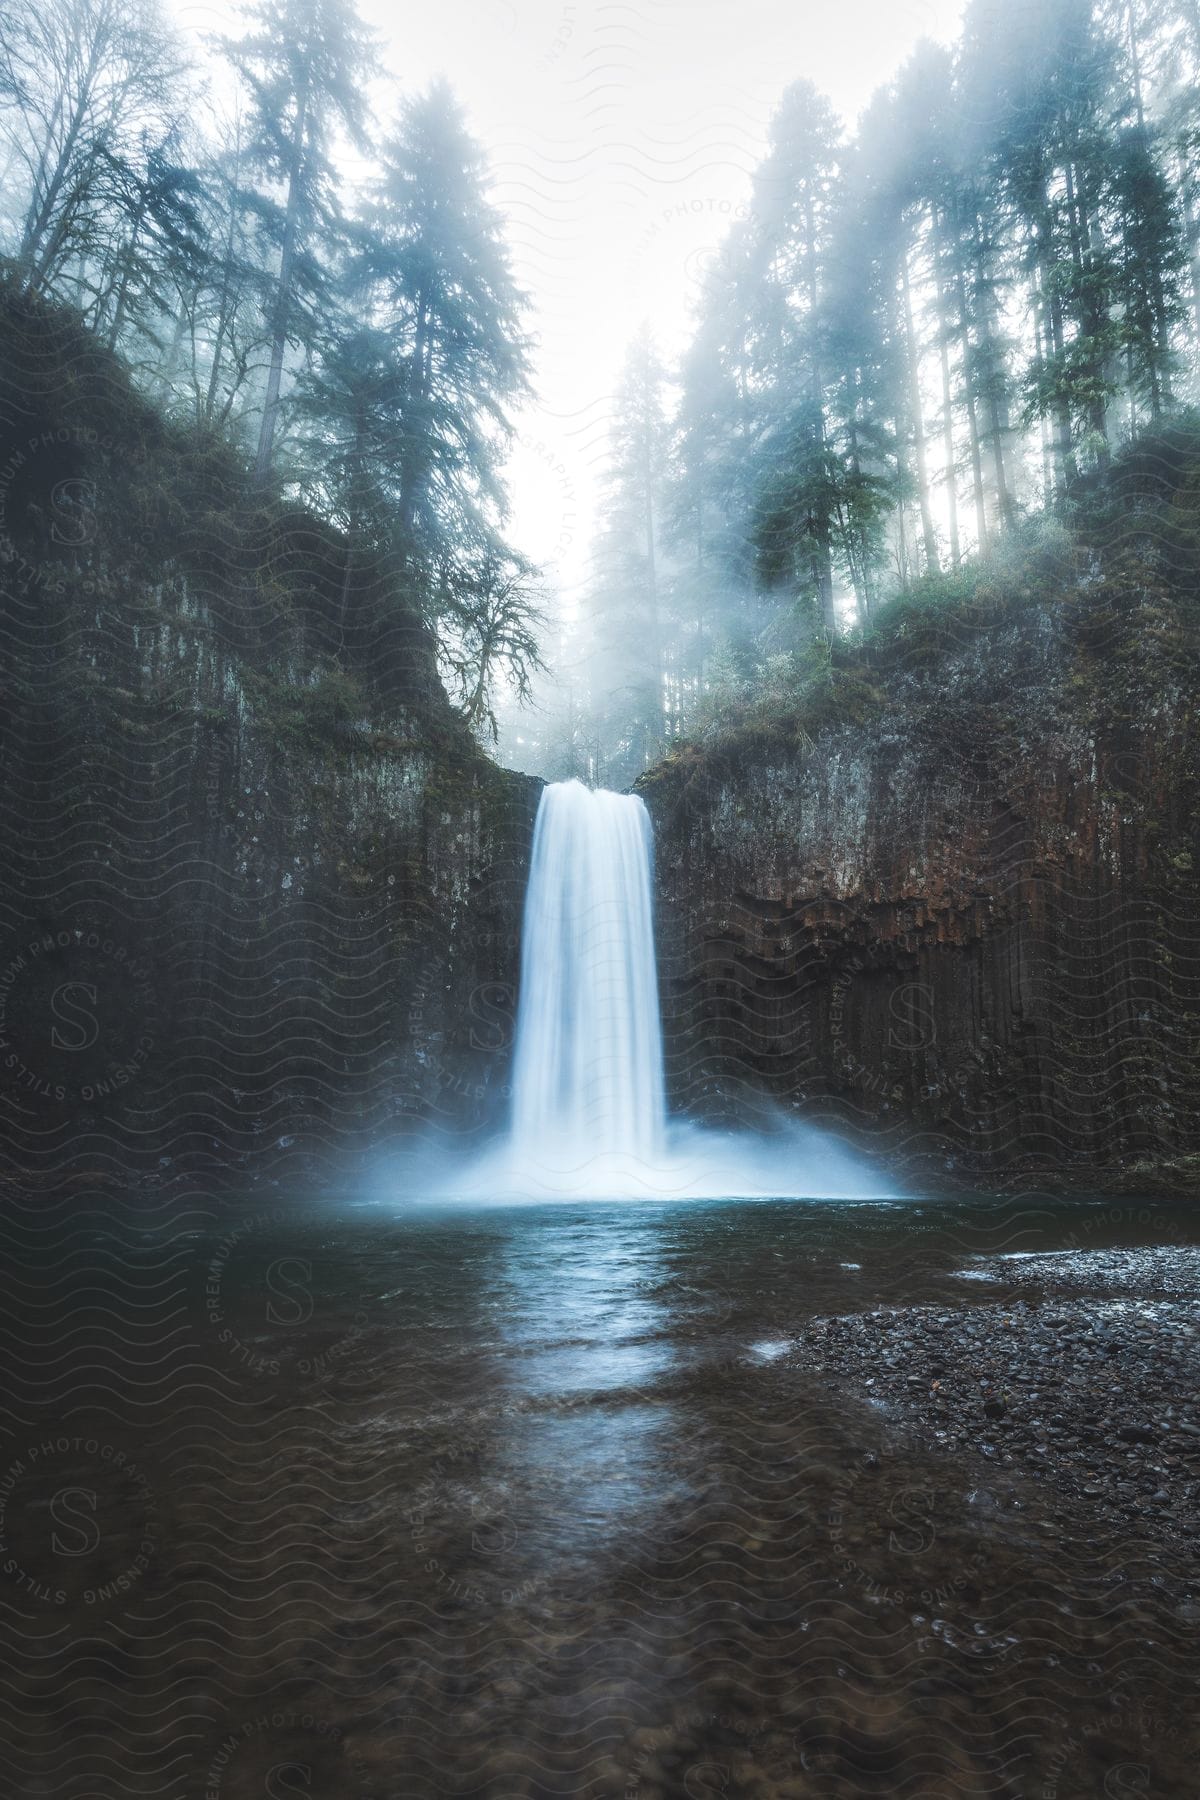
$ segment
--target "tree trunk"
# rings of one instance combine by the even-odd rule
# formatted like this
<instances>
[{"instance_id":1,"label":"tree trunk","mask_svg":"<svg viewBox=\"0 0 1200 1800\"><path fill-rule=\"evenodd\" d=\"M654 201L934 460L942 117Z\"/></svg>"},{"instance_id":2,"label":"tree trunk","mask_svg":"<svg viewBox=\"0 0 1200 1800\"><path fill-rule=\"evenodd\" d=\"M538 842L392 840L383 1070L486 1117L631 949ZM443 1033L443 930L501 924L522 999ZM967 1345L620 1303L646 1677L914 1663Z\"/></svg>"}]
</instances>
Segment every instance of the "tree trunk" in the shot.
<instances>
[{"instance_id":1,"label":"tree trunk","mask_svg":"<svg viewBox=\"0 0 1200 1800\"><path fill-rule=\"evenodd\" d=\"M868 547L865 533L860 535L860 543L857 554L854 549L855 535L852 520L846 519L846 534L860 626L865 627L869 621L871 609L871 597L868 567ZM861 480L861 465L857 426L859 400L857 392L857 377L853 383L855 389L853 402L848 413L848 427L851 470L857 492Z\"/></svg>"},{"instance_id":2,"label":"tree trunk","mask_svg":"<svg viewBox=\"0 0 1200 1800\"><path fill-rule=\"evenodd\" d=\"M1195 185L1192 179L1186 145L1181 142L1177 147L1181 209L1185 230L1193 318L1192 333L1195 340L1200 343L1200 257L1197 252L1200 241L1200 228L1197 224L1194 208Z\"/></svg>"},{"instance_id":3,"label":"tree trunk","mask_svg":"<svg viewBox=\"0 0 1200 1800\"><path fill-rule=\"evenodd\" d=\"M115 351L118 345L126 308L133 261L142 229L147 203L146 191L143 186L137 205L123 262L109 338L109 349Z\"/></svg>"},{"instance_id":4,"label":"tree trunk","mask_svg":"<svg viewBox=\"0 0 1200 1800\"><path fill-rule=\"evenodd\" d=\"M1127 19L1132 81L1138 125L1139 130L1145 131L1145 119L1140 52L1137 35L1136 20L1136 0L1127 0Z\"/></svg>"},{"instance_id":5,"label":"tree trunk","mask_svg":"<svg viewBox=\"0 0 1200 1800\"><path fill-rule=\"evenodd\" d=\"M269 480L272 468L274 439L279 411L283 361L286 348L291 296L291 289L300 202L300 185L304 158L308 97L307 84L299 99L281 250L276 316L255 467L255 478L261 486Z\"/></svg>"},{"instance_id":6,"label":"tree trunk","mask_svg":"<svg viewBox=\"0 0 1200 1800\"><path fill-rule=\"evenodd\" d=\"M976 259L976 278L987 362L987 375L985 393L996 496L996 515L1001 529L1009 528L1013 521L1013 509L1008 487L1003 441L1009 429L1004 389L1005 373L1002 365L992 290L992 269L989 247L984 240L977 215L973 230Z\"/></svg>"},{"instance_id":7,"label":"tree trunk","mask_svg":"<svg viewBox=\"0 0 1200 1800\"><path fill-rule=\"evenodd\" d=\"M908 266L907 250L902 248L900 262L909 385L909 402L918 485L918 497L927 572L937 572L940 565L931 514L924 427L921 410L918 360L914 327Z\"/></svg>"},{"instance_id":8,"label":"tree trunk","mask_svg":"<svg viewBox=\"0 0 1200 1800\"><path fill-rule=\"evenodd\" d=\"M203 418L210 427L213 423L225 340L233 310L232 297L234 254L237 231L237 195L240 190L241 174L240 124L233 172L228 189L229 220L226 235L212 357L203 410Z\"/></svg>"},{"instance_id":9,"label":"tree trunk","mask_svg":"<svg viewBox=\"0 0 1200 1800\"><path fill-rule=\"evenodd\" d=\"M1061 471L1055 469L1052 441L1045 412L1039 409L1038 419L1043 473L1043 507L1048 510L1053 503L1061 478ZM1043 304L1035 273L1032 289L1035 356L1035 366L1040 370L1044 362L1044 335Z\"/></svg>"},{"instance_id":10,"label":"tree trunk","mask_svg":"<svg viewBox=\"0 0 1200 1800\"><path fill-rule=\"evenodd\" d=\"M836 636L838 624L834 596L832 557L828 541L828 525L810 516L809 522L813 545L810 561L811 578L818 594L819 610L823 625L830 637Z\"/></svg>"},{"instance_id":11,"label":"tree trunk","mask_svg":"<svg viewBox=\"0 0 1200 1800\"><path fill-rule=\"evenodd\" d=\"M401 457L399 492L400 555L402 568L407 564L409 543L415 531L417 479L415 460L416 454L411 435L406 432ZM424 291L420 291L414 297L416 320L412 364L417 376L407 389L407 397L419 405L427 399L427 338L429 334L429 315Z\"/></svg>"},{"instance_id":12,"label":"tree trunk","mask_svg":"<svg viewBox=\"0 0 1200 1800\"><path fill-rule=\"evenodd\" d=\"M898 543L897 548L898 576L902 590L909 586L909 558L905 507L902 502L897 509L897 521ZM899 437L899 421L897 421L897 434Z\"/></svg>"},{"instance_id":13,"label":"tree trunk","mask_svg":"<svg viewBox=\"0 0 1200 1800\"><path fill-rule=\"evenodd\" d=\"M1046 310L1048 339L1051 352L1061 369L1064 347L1064 335L1061 304L1052 281L1053 259L1051 226L1048 206L1043 195L1042 213L1037 228L1037 253L1040 284ZM1072 430L1069 403L1060 381L1056 386L1051 407L1056 433L1056 455L1062 478L1058 498L1063 501L1078 475L1072 443Z\"/></svg>"},{"instance_id":14,"label":"tree trunk","mask_svg":"<svg viewBox=\"0 0 1200 1800\"><path fill-rule=\"evenodd\" d=\"M156 389L160 404L166 404L171 395L185 332L188 308L180 295L179 309L176 314L171 341L162 359L156 379Z\"/></svg>"},{"instance_id":15,"label":"tree trunk","mask_svg":"<svg viewBox=\"0 0 1200 1800\"><path fill-rule=\"evenodd\" d=\"M986 551L989 543L975 387L976 374L970 331L970 320L965 281L961 257L955 253L954 276L959 316L959 328L963 356L965 405L967 417L978 545L980 551Z\"/></svg>"},{"instance_id":16,"label":"tree trunk","mask_svg":"<svg viewBox=\"0 0 1200 1800\"><path fill-rule=\"evenodd\" d=\"M55 159L54 168L39 202L36 191L26 215L17 260L20 267L29 271L28 285L36 290L45 264L39 253L39 247L53 217L54 209L67 177L98 71L98 41L94 38L89 50L89 60L78 89L76 103L64 141ZM47 167L44 152L39 176Z\"/></svg>"},{"instance_id":17,"label":"tree trunk","mask_svg":"<svg viewBox=\"0 0 1200 1800\"><path fill-rule=\"evenodd\" d=\"M651 674L654 685L654 728L661 740L665 721L662 642L657 584L657 566L653 485L653 461L650 434L647 429L642 448L643 523L646 542L647 597L650 631Z\"/></svg>"},{"instance_id":18,"label":"tree trunk","mask_svg":"<svg viewBox=\"0 0 1200 1800\"><path fill-rule=\"evenodd\" d=\"M1057 459L1063 474L1063 492L1075 480L1077 472L1072 441L1072 430L1068 400L1061 390L1056 393L1053 407L1057 439ZM1048 309L1052 351L1061 364L1064 342L1061 309L1056 296L1051 292Z\"/></svg>"},{"instance_id":19,"label":"tree trunk","mask_svg":"<svg viewBox=\"0 0 1200 1800\"><path fill-rule=\"evenodd\" d=\"M961 559L958 519L957 472L955 452L952 386L949 352L950 325L943 274L943 250L936 206L931 203L930 210L932 253L937 299L939 344L943 405L943 442L951 562L956 567Z\"/></svg>"}]
</instances>

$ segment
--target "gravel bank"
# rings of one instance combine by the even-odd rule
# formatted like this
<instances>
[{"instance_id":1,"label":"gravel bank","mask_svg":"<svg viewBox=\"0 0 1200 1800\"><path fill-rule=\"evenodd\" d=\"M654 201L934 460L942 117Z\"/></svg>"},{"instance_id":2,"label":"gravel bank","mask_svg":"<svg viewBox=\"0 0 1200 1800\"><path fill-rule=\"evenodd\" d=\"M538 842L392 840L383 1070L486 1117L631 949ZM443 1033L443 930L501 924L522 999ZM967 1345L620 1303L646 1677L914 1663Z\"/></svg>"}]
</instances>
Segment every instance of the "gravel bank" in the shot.
<instances>
[{"instance_id":1,"label":"gravel bank","mask_svg":"<svg viewBox=\"0 0 1200 1800\"><path fill-rule=\"evenodd\" d=\"M794 1355L835 1389L875 1405L898 1426L937 1446L1027 1475L1044 1490L1040 1528L1051 1535L1085 1519L1127 1529L1131 1537L1194 1547L1200 1535L1200 1253L1191 1248L1090 1251L974 1259L959 1272L965 1277L962 1306L918 1306L816 1318L797 1339Z\"/></svg>"}]
</instances>

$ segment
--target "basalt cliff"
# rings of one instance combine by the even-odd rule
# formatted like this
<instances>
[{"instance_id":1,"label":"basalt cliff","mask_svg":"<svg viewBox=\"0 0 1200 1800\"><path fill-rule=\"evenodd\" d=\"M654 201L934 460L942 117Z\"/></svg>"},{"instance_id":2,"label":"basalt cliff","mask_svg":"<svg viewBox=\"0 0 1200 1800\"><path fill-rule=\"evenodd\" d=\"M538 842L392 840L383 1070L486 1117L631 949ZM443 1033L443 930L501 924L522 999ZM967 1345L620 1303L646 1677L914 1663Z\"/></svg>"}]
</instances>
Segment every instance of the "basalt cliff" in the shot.
<instances>
[{"instance_id":1,"label":"basalt cliff","mask_svg":"<svg viewBox=\"0 0 1200 1800\"><path fill-rule=\"evenodd\" d=\"M1037 1186L1073 1178L1188 1185L1200 1145L1200 844L1197 840L1197 609L1160 534L1094 549L1059 538L979 581L967 603L900 610L875 645L843 654L810 704L708 747L684 747L641 783L658 828L664 992L674 1093L688 1109L742 1111L762 1094L864 1141L916 1181Z\"/></svg>"}]
</instances>

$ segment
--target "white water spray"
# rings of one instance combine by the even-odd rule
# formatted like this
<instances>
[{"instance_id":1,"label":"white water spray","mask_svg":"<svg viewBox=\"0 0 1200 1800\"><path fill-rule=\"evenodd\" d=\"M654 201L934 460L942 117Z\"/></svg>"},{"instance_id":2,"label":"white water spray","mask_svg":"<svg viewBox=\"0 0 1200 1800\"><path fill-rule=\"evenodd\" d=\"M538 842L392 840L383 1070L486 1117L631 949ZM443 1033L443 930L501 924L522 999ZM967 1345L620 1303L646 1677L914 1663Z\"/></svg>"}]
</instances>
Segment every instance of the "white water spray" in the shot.
<instances>
[{"instance_id":1,"label":"white water spray","mask_svg":"<svg viewBox=\"0 0 1200 1800\"><path fill-rule=\"evenodd\" d=\"M882 1198L896 1194L853 1154L818 1130L785 1122L769 1134L718 1132L668 1120L665 1105L662 1040L654 948L651 821L641 800L568 782L546 786L539 805L524 915L511 1126L505 1139L463 1175L443 1174L440 1189L475 1198L637 1197L670 1199L684 1196Z\"/></svg>"}]
</instances>

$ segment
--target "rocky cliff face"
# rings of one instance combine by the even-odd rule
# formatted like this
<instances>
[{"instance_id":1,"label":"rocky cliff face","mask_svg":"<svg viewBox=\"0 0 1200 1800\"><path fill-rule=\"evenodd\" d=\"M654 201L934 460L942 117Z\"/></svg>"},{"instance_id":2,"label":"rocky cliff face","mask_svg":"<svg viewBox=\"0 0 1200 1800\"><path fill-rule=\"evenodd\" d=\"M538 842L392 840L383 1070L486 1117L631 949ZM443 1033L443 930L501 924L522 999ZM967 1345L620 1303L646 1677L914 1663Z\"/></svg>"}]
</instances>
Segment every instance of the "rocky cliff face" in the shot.
<instances>
[{"instance_id":1,"label":"rocky cliff face","mask_svg":"<svg viewBox=\"0 0 1200 1800\"><path fill-rule=\"evenodd\" d=\"M1200 692L1194 606L1140 558L1101 578L1076 556L1061 571L1057 601L1023 606L1020 592L983 593L977 606L901 628L853 694L854 722L828 717L813 737L800 721L674 757L642 783L656 822L669 1071L676 1104L689 1112L745 1112L761 1094L861 1139L914 1180L1027 1185L1102 1169L1183 1182L1200 1145L1200 1021L1196 705Z\"/></svg>"},{"instance_id":2,"label":"rocky cliff face","mask_svg":"<svg viewBox=\"0 0 1200 1800\"><path fill-rule=\"evenodd\" d=\"M77 628L67 670L43 680L39 701L10 708L3 727L7 784L0 844L4 873L0 1014L8 1151L19 1167L116 1165L144 1175L304 1169L327 1177L426 1121L482 1127L499 1106L511 1031L521 900L537 786L494 768L468 744L430 739L425 719L380 732L356 720L282 739L278 718L242 684L246 669L204 643L158 596L156 626L138 652L114 642L110 623ZM99 697L93 706L80 701L79 671L90 670ZM28 628L32 644L54 626L44 615Z\"/></svg>"},{"instance_id":3,"label":"rocky cliff face","mask_svg":"<svg viewBox=\"0 0 1200 1800\"><path fill-rule=\"evenodd\" d=\"M0 448L4 798L0 805L0 1048L4 1152L11 1172L209 1183L216 1175L343 1178L363 1155L443 1120L461 1131L484 1126L503 1102L524 877L538 785L495 768L455 722L437 683L430 640L382 576L345 584L345 546L315 519L266 508L229 458L195 448L136 399L118 367L65 321L36 314L6 319L0 374L7 431Z\"/></svg>"}]
</instances>

